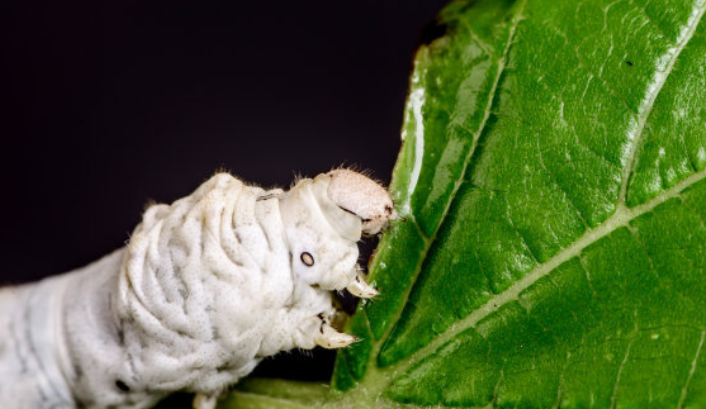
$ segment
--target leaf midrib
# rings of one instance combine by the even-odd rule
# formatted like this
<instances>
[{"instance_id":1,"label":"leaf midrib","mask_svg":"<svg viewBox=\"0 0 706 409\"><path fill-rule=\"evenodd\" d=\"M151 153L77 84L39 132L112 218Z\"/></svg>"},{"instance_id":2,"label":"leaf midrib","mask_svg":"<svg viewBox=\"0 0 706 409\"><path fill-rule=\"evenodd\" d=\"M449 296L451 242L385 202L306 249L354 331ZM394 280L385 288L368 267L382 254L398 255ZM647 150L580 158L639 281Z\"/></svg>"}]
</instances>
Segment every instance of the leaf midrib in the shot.
<instances>
[{"instance_id":1,"label":"leaf midrib","mask_svg":"<svg viewBox=\"0 0 706 409\"><path fill-rule=\"evenodd\" d=\"M626 194L644 129L655 102L681 53L692 37L706 10L706 5L700 8L694 7L695 12L690 16L688 28L680 42L668 51L673 54L664 71L655 75L649 89L654 90L648 97L643 110L638 118L638 122L623 177L615 213L599 226L588 230L574 243L559 252L546 262L537 266L528 274L501 293L495 295L483 305L439 335L426 345L405 359L399 361L389 367L377 370L386 373L404 373L421 360L437 351L440 347L454 338L460 333L474 326L480 321L509 302L516 300L521 292L565 262L578 255L589 245L599 240L621 227L627 227L630 221L652 210L659 205L672 198L678 197L682 191L706 177L706 169L693 174L645 203L630 208L626 206ZM511 41L527 1L524 1L517 15L508 40L508 45L502 58L503 68ZM477 133L482 133L487 115ZM455 188L449 204L453 201L459 183ZM469 156L464 166L464 174L471 157ZM444 223L446 211L440 222L439 227ZM495 93L497 84L495 82L491 96ZM388 330L382 340L386 339L391 329ZM497 80L503 72L499 69ZM373 356L377 356L378 351L374 350ZM409 291L405 298L409 296Z\"/></svg>"}]
</instances>

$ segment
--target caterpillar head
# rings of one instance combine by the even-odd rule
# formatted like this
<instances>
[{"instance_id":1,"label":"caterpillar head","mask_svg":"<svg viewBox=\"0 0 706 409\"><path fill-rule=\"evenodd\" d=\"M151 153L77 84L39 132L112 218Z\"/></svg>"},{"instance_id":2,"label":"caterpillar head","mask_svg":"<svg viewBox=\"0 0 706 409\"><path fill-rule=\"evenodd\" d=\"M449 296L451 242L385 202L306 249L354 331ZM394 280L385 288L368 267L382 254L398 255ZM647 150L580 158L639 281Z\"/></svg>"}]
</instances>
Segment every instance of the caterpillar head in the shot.
<instances>
[{"instance_id":1,"label":"caterpillar head","mask_svg":"<svg viewBox=\"0 0 706 409\"><path fill-rule=\"evenodd\" d=\"M394 208L392 198L388 192L379 184L362 174L346 169L332 170L327 174L331 179L328 185L327 192L328 198L340 208L360 218L362 222L362 231L364 235L375 235L388 227L391 220L400 219Z\"/></svg>"},{"instance_id":2,"label":"caterpillar head","mask_svg":"<svg viewBox=\"0 0 706 409\"><path fill-rule=\"evenodd\" d=\"M320 175L313 179L302 179L282 197L280 207L293 262L294 273L310 284L316 284L326 290L340 290L347 287L356 280L357 272L355 265L358 255L357 243L363 235L373 235L378 233L389 225L390 220L398 217L393 208L392 199L385 189L372 180L361 174L348 170L336 170Z\"/></svg>"}]
</instances>

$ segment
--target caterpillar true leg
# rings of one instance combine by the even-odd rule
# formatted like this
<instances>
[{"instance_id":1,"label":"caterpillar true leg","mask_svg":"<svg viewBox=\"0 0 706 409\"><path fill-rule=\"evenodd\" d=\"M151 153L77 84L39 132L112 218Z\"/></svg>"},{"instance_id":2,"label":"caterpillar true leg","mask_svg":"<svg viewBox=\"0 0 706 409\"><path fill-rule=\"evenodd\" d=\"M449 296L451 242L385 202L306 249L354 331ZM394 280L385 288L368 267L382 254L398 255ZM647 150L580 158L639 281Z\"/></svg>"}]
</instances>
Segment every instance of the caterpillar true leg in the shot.
<instances>
[{"instance_id":1,"label":"caterpillar true leg","mask_svg":"<svg viewBox=\"0 0 706 409\"><path fill-rule=\"evenodd\" d=\"M193 402L193 407L196 409L215 409L219 398L223 394L226 389L219 392L210 394L198 393L195 396Z\"/></svg>"},{"instance_id":2,"label":"caterpillar true leg","mask_svg":"<svg viewBox=\"0 0 706 409\"><path fill-rule=\"evenodd\" d=\"M319 334L315 338L315 343L320 346L329 349L341 348L347 346L356 341L355 337L350 335L338 332L328 324L322 324Z\"/></svg>"},{"instance_id":3,"label":"caterpillar true leg","mask_svg":"<svg viewBox=\"0 0 706 409\"><path fill-rule=\"evenodd\" d=\"M372 286L365 282L365 280L357 266L356 267L356 275L354 280L346 286L346 289L353 295L360 298L364 298L368 299L373 297L378 294L378 291L373 288Z\"/></svg>"},{"instance_id":4,"label":"caterpillar true leg","mask_svg":"<svg viewBox=\"0 0 706 409\"><path fill-rule=\"evenodd\" d=\"M331 291L347 288L352 294L369 299L378 292L364 280L356 265L358 254L357 243L363 235L377 234L397 218L389 194L377 183L354 171L336 170L312 179L302 179L288 191L277 189L268 191L247 185L228 174L217 174L200 186L194 193L169 205L150 206L126 247L86 267L39 283L0 290L0 375L14 383L0 385L0 404L4 409L95 408L147 408L171 392L183 390L197 393L194 403L198 409L213 409L221 392L251 371L261 359L284 350L315 347L338 348L348 345L356 339L333 328L329 322L336 313Z\"/></svg>"}]
</instances>

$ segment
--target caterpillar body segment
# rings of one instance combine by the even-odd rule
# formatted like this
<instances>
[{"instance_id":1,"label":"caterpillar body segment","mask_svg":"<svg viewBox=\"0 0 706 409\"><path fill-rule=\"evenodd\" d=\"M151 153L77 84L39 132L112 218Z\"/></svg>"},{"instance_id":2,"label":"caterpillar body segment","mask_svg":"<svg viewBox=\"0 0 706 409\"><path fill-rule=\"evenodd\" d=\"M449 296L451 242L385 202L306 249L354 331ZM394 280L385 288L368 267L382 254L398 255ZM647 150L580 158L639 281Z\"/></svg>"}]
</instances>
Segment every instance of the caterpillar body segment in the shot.
<instances>
[{"instance_id":1,"label":"caterpillar body segment","mask_svg":"<svg viewBox=\"0 0 706 409\"><path fill-rule=\"evenodd\" d=\"M293 348L339 348L349 345L356 338L338 332L329 324L336 313L331 291L347 288L354 295L368 298L378 294L359 273L357 241L365 234L376 234L396 217L389 194L372 180L350 170L338 170L300 181L288 191L250 186L225 173L216 174L193 193L168 205L150 206L127 246L84 268L34 284L0 289L0 334L0 376L17 382L0 383L0 404L6 409L47 408L148 408L173 391L196 392L194 404L198 409L212 409L225 389L252 371L261 359Z\"/></svg>"}]
</instances>

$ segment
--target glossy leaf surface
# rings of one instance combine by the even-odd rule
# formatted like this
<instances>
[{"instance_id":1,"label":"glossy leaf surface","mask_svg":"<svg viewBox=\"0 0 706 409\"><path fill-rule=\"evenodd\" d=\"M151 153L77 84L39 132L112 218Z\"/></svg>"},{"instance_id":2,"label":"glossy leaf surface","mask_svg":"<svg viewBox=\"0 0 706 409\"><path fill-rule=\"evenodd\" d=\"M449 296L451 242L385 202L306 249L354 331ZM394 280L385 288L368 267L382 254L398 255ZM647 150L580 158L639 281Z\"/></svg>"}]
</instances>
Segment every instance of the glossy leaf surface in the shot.
<instances>
[{"instance_id":1,"label":"glossy leaf surface","mask_svg":"<svg viewBox=\"0 0 706 409\"><path fill-rule=\"evenodd\" d=\"M345 407L355 400L357 407L405 406L531 408L643 408L706 407L706 173L706 42L705 1L588 0L584 1L526 0L484 0L451 3L442 13L432 39L418 50L406 109L402 149L391 186L400 211L408 219L384 235L371 268L371 279L382 294L361 306L348 327L362 340L340 352L332 387L340 391L324 406Z\"/></svg>"}]
</instances>

